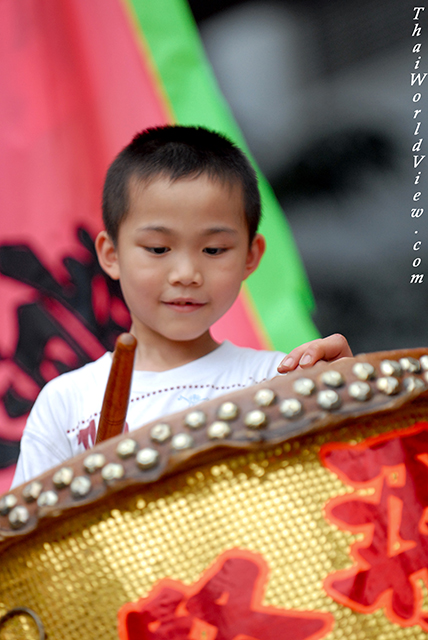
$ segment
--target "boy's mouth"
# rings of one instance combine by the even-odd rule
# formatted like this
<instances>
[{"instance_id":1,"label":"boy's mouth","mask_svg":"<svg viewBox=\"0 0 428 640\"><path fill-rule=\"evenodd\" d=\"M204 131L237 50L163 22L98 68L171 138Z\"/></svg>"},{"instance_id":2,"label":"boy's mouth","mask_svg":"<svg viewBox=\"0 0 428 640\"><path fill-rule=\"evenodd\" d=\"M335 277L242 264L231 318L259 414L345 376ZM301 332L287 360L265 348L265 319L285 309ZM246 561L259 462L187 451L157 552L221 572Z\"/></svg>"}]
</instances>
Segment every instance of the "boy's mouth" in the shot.
<instances>
[{"instance_id":1,"label":"boy's mouth","mask_svg":"<svg viewBox=\"0 0 428 640\"><path fill-rule=\"evenodd\" d=\"M179 311L189 311L198 309L204 306L207 303L200 302L196 300L192 299L183 298L179 298L174 300L168 301L163 302L169 307Z\"/></svg>"}]
</instances>

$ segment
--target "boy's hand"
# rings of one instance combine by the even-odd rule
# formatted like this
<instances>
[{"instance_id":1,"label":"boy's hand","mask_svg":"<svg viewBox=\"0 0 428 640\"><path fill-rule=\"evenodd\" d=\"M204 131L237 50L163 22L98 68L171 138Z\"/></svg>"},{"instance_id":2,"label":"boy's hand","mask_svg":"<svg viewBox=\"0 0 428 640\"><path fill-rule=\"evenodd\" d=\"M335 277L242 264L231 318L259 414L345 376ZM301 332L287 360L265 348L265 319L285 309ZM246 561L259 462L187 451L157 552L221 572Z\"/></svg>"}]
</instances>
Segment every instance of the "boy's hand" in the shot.
<instances>
[{"instance_id":1,"label":"boy's hand","mask_svg":"<svg viewBox=\"0 0 428 640\"><path fill-rule=\"evenodd\" d=\"M322 339L316 339L293 349L280 364L278 367L278 373L285 373L293 370L297 368L307 368L313 366L317 361L322 360L329 362L344 357L352 357L352 352L345 337L340 334L334 334Z\"/></svg>"}]
</instances>

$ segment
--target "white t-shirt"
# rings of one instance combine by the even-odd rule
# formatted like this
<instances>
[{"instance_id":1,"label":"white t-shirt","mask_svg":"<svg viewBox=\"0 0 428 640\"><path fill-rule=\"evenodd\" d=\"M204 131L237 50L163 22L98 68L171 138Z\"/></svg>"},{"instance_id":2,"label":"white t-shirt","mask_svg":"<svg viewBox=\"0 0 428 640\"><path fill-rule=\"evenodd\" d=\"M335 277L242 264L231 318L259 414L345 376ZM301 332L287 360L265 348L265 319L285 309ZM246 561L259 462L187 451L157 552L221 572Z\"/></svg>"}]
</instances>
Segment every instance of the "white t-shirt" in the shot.
<instances>
[{"instance_id":1,"label":"white t-shirt","mask_svg":"<svg viewBox=\"0 0 428 640\"><path fill-rule=\"evenodd\" d=\"M53 379L42 390L29 416L21 442L21 450L12 486L17 486L93 446L101 408L112 360L112 354L108 352L96 361ZM238 347L226 341L215 350L203 357L179 367L162 372L134 371L125 429L134 430L152 421L221 395L253 385L278 375L277 367L286 354L280 352L264 351Z\"/></svg>"}]
</instances>

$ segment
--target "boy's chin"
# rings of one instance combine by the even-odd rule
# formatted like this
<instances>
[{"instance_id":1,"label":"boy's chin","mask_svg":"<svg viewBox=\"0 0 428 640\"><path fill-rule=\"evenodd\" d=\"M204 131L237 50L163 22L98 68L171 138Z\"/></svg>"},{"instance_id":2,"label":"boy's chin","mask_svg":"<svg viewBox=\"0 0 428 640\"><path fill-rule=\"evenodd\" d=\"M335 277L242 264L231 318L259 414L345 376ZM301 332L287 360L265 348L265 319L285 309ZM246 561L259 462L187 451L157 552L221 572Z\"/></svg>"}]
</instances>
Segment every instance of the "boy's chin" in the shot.
<instances>
[{"instance_id":1,"label":"boy's chin","mask_svg":"<svg viewBox=\"0 0 428 640\"><path fill-rule=\"evenodd\" d=\"M209 330L207 330L201 333L192 333L186 334L180 333L167 336L166 337L170 342L175 343L180 343L184 344L189 343L195 343L203 341L207 339L211 339L210 335Z\"/></svg>"},{"instance_id":2,"label":"boy's chin","mask_svg":"<svg viewBox=\"0 0 428 640\"><path fill-rule=\"evenodd\" d=\"M203 326L195 327L184 326L180 328L179 326L156 326L146 325L134 321L130 330L137 338L141 342L153 345L159 341L164 343L179 344L207 342L213 342L210 332L210 326L207 327L204 322Z\"/></svg>"},{"instance_id":3,"label":"boy's chin","mask_svg":"<svg viewBox=\"0 0 428 640\"><path fill-rule=\"evenodd\" d=\"M164 332L160 332L164 339L168 340L172 343L196 343L201 342L208 341L212 340L210 332L210 327L199 330L198 329L192 330L185 330L181 331L178 329Z\"/></svg>"}]
</instances>

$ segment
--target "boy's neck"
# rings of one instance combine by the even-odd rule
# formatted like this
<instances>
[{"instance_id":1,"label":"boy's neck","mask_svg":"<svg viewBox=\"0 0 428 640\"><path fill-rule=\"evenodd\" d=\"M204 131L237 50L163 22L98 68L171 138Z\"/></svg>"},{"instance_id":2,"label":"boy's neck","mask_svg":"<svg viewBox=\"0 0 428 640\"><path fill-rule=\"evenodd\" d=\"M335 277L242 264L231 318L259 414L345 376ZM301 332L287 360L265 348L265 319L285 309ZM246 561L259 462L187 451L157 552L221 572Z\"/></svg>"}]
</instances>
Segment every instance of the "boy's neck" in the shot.
<instances>
[{"instance_id":1,"label":"boy's neck","mask_svg":"<svg viewBox=\"0 0 428 640\"><path fill-rule=\"evenodd\" d=\"M176 368L198 359L210 353L220 345L211 336L208 331L202 336L189 342L162 340L155 340L145 341L136 336L138 341L134 366L134 370L160 372Z\"/></svg>"}]
</instances>

